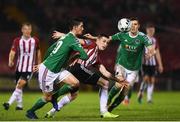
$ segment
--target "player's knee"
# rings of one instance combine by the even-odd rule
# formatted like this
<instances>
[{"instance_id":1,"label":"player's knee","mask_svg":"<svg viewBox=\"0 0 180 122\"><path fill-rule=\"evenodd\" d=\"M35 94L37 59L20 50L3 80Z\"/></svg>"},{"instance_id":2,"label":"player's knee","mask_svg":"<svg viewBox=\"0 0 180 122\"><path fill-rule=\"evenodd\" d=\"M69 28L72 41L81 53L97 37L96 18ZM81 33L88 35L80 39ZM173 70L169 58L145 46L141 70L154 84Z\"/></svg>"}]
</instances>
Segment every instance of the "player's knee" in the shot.
<instances>
[{"instance_id":1,"label":"player's knee","mask_svg":"<svg viewBox=\"0 0 180 122\"><path fill-rule=\"evenodd\" d=\"M70 91L71 94L75 94L79 89L79 86L73 86L71 90Z\"/></svg>"},{"instance_id":2,"label":"player's knee","mask_svg":"<svg viewBox=\"0 0 180 122\"><path fill-rule=\"evenodd\" d=\"M52 95L44 95L44 99L48 102L52 100Z\"/></svg>"},{"instance_id":3,"label":"player's knee","mask_svg":"<svg viewBox=\"0 0 180 122\"><path fill-rule=\"evenodd\" d=\"M19 80L16 86L16 88L21 89L23 89L24 85L25 87L26 81L22 80Z\"/></svg>"},{"instance_id":4,"label":"player's knee","mask_svg":"<svg viewBox=\"0 0 180 122\"><path fill-rule=\"evenodd\" d=\"M45 99L47 101L51 101L52 99L52 97L50 96Z\"/></svg>"},{"instance_id":5,"label":"player's knee","mask_svg":"<svg viewBox=\"0 0 180 122\"><path fill-rule=\"evenodd\" d=\"M76 99L78 95L78 92L74 92L76 93L71 93L71 100L70 98L71 101Z\"/></svg>"},{"instance_id":6,"label":"player's knee","mask_svg":"<svg viewBox=\"0 0 180 122\"><path fill-rule=\"evenodd\" d=\"M79 87L80 85L79 81L77 80L73 80L70 85L73 87Z\"/></svg>"},{"instance_id":7,"label":"player's knee","mask_svg":"<svg viewBox=\"0 0 180 122\"><path fill-rule=\"evenodd\" d=\"M115 84L116 88L121 88L122 86L123 85L117 82Z\"/></svg>"},{"instance_id":8,"label":"player's knee","mask_svg":"<svg viewBox=\"0 0 180 122\"><path fill-rule=\"evenodd\" d=\"M149 77L147 75L143 77L143 79L146 83L147 82L149 81Z\"/></svg>"},{"instance_id":9,"label":"player's knee","mask_svg":"<svg viewBox=\"0 0 180 122\"><path fill-rule=\"evenodd\" d=\"M103 84L103 88L108 89L109 85L109 81L105 80L104 80Z\"/></svg>"}]
</instances>

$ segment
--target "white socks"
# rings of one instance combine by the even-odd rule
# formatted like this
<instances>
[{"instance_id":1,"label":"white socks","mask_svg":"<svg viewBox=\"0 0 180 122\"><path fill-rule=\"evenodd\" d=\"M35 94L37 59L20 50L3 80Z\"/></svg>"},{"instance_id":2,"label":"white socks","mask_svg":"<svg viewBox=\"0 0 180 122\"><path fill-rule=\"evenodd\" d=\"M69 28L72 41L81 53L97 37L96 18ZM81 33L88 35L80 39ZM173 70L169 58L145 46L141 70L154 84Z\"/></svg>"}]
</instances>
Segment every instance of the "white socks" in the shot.
<instances>
[{"instance_id":1,"label":"white socks","mask_svg":"<svg viewBox=\"0 0 180 122\"><path fill-rule=\"evenodd\" d=\"M17 97L17 107L23 108L21 107L23 107L23 103L22 105L23 99L22 98L23 94L22 89L20 93Z\"/></svg>"},{"instance_id":2,"label":"white socks","mask_svg":"<svg viewBox=\"0 0 180 122\"><path fill-rule=\"evenodd\" d=\"M128 95L126 95L124 99L125 100L129 100Z\"/></svg>"},{"instance_id":3,"label":"white socks","mask_svg":"<svg viewBox=\"0 0 180 122\"><path fill-rule=\"evenodd\" d=\"M99 94L100 100L100 113L103 114L106 112L107 112L107 106L108 94L108 90L103 88L100 88Z\"/></svg>"},{"instance_id":4,"label":"white socks","mask_svg":"<svg viewBox=\"0 0 180 122\"><path fill-rule=\"evenodd\" d=\"M72 97L67 95L63 97L62 97L58 103L58 109L60 110L62 107L71 102L71 98L68 97ZM55 113L57 111L53 108L48 112Z\"/></svg>"},{"instance_id":5,"label":"white socks","mask_svg":"<svg viewBox=\"0 0 180 122\"><path fill-rule=\"evenodd\" d=\"M152 83L150 84L148 84L147 91L147 101L152 101L152 97L154 86L154 84Z\"/></svg>"},{"instance_id":6,"label":"white socks","mask_svg":"<svg viewBox=\"0 0 180 122\"><path fill-rule=\"evenodd\" d=\"M17 88L16 88L13 93L8 102L10 106L15 100L16 100L18 104L17 106L20 107L22 107L22 90Z\"/></svg>"}]
</instances>

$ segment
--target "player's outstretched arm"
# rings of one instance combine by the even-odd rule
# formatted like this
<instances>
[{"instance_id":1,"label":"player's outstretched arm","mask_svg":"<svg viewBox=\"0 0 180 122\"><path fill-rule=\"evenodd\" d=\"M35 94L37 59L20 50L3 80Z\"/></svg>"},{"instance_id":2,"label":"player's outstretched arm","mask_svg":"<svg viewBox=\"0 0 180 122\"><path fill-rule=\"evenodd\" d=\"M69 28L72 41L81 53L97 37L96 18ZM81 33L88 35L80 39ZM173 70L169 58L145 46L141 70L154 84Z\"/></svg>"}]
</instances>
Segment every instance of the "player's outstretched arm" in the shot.
<instances>
[{"instance_id":1,"label":"player's outstretched arm","mask_svg":"<svg viewBox=\"0 0 180 122\"><path fill-rule=\"evenodd\" d=\"M99 66L99 70L102 74L104 76L109 79L117 82L120 83L120 84L126 86L124 87L128 87L129 84L125 79L121 78L122 79L117 78L110 73L105 67L103 64L100 64Z\"/></svg>"},{"instance_id":2,"label":"player's outstretched arm","mask_svg":"<svg viewBox=\"0 0 180 122\"><path fill-rule=\"evenodd\" d=\"M83 36L89 39L95 40L99 37L93 36L89 33L88 33Z\"/></svg>"},{"instance_id":3,"label":"player's outstretched arm","mask_svg":"<svg viewBox=\"0 0 180 122\"><path fill-rule=\"evenodd\" d=\"M52 38L54 39L58 39L63 36L65 35L65 33L61 33L61 32L55 30L54 32L53 30Z\"/></svg>"},{"instance_id":4,"label":"player's outstretched arm","mask_svg":"<svg viewBox=\"0 0 180 122\"><path fill-rule=\"evenodd\" d=\"M65 35L65 33L60 32L55 30L54 32L53 30L52 38L54 39L58 39ZM84 45L84 40L79 38L78 39L81 45Z\"/></svg>"},{"instance_id":5,"label":"player's outstretched arm","mask_svg":"<svg viewBox=\"0 0 180 122\"><path fill-rule=\"evenodd\" d=\"M116 80L114 81L120 82L120 79L119 79L114 76L107 70L103 64L100 64L99 66L99 70L102 74L103 75L107 78L111 80ZM124 81L123 79L122 81Z\"/></svg>"}]
</instances>

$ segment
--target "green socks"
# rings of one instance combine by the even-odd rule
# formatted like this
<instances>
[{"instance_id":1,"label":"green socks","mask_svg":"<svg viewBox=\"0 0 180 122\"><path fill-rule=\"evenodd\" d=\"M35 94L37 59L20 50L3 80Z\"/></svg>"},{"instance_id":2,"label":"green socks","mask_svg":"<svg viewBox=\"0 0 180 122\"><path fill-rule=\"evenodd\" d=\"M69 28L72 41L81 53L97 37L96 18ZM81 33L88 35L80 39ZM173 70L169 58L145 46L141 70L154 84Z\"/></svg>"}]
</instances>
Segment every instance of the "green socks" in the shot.
<instances>
[{"instance_id":1,"label":"green socks","mask_svg":"<svg viewBox=\"0 0 180 122\"><path fill-rule=\"evenodd\" d=\"M60 96L72 91L73 88L71 88L73 87L67 84L65 84L53 94L53 98L56 99Z\"/></svg>"},{"instance_id":2,"label":"green socks","mask_svg":"<svg viewBox=\"0 0 180 122\"><path fill-rule=\"evenodd\" d=\"M33 106L31 109L28 110L34 112L37 110L43 107L47 102L48 101L46 101L42 98L41 98L38 100L37 101Z\"/></svg>"},{"instance_id":3,"label":"green socks","mask_svg":"<svg viewBox=\"0 0 180 122\"><path fill-rule=\"evenodd\" d=\"M128 96L127 94L129 100L131 98L133 89L131 85L128 91Z\"/></svg>"},{"instance_id":4,"label":"green socks","mask_svg":"<svg viewBox=\"0 0 180 122\"><path fill-rule=\"evenodd\" d=\"M124 100L125 96L123 92L121 92L115 99L113 103L112 104L113 107L116 107Z\"/></svg>"},{"instance_id":5,"label":"green socks","mask_svg":"<svg viewBox=\"0 0 180 122\"><path fill-rule=\"evenodd\" d=\"M114 85L109 92L108 99L108 106L110 104L115 95L119 92L120 88L118 88Z\"/></svg>"},{"instance_id":6,"label":"green socks","mask_svg":"<svg viewBox=\"0 0 180 122\"><path fill-rule=\"evenodd\" d=\"M108 107L108 111L110 112L115 108L124 100L125 97L124 88L119 95L115 98L112 104Z\"/></svg>"}]
</instances>

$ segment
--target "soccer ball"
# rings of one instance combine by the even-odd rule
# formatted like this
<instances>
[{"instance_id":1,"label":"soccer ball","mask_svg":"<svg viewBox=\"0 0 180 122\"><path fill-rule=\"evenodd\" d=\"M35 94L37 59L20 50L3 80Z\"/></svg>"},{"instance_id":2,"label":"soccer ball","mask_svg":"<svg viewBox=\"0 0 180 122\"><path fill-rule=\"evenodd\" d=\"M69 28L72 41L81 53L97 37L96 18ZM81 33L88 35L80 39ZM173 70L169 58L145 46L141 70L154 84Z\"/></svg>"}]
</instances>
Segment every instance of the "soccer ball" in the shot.
<instances>
[{"instance_id":1,"label":"soccer ball","mask_svg":"<svg viewBox=\"0 0 180 122\"><path fill-rule=\"evenodd\" d=\"M126 32L130 30L131 26L131 21L130 20L126 18L123 18L119 20L118 23L118 28L120 32Z\"/></svg>"}]
</instances>

